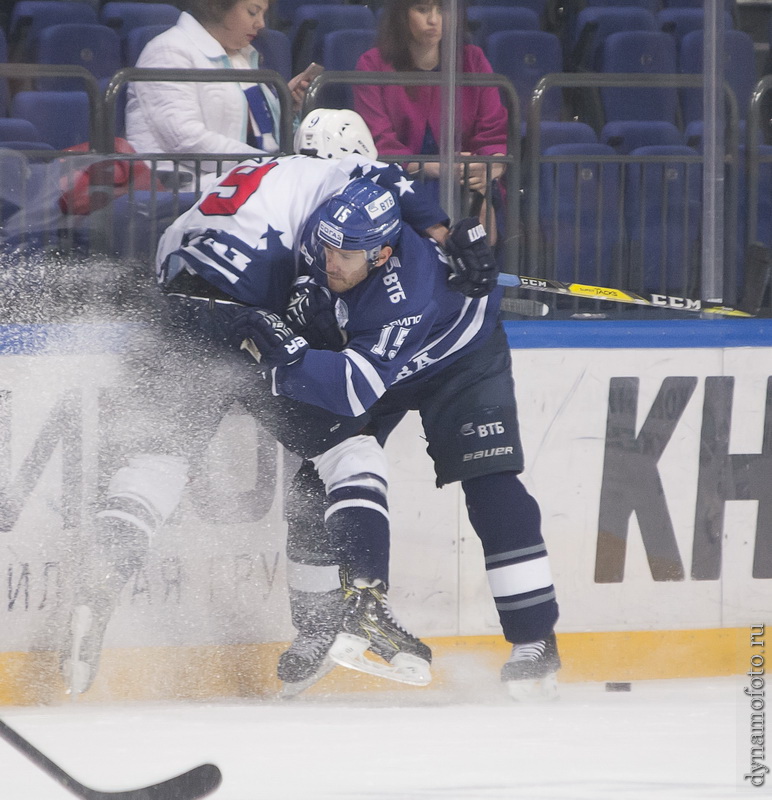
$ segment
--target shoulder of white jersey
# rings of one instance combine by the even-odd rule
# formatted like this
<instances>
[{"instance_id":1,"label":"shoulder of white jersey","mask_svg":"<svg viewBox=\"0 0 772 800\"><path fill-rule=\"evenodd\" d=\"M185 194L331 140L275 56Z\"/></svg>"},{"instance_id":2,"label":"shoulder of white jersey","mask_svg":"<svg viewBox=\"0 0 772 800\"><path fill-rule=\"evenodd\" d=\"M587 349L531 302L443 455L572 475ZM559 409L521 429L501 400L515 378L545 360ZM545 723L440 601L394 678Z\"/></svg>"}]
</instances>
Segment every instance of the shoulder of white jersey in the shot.
<instances>
[{"instance_id":1,"label":"shoulder of white jersey","mask_svg":"<svg viewBox=\"0 0 772 800\"><path fill-rule=\"evenodd\" d=\"M339 161L335 162L340 170L353 179L355 177L365 177L370 170L382 168L388 166L385 162L378 161L359 154L349 154Z\"/></svg>"}]
</instances>

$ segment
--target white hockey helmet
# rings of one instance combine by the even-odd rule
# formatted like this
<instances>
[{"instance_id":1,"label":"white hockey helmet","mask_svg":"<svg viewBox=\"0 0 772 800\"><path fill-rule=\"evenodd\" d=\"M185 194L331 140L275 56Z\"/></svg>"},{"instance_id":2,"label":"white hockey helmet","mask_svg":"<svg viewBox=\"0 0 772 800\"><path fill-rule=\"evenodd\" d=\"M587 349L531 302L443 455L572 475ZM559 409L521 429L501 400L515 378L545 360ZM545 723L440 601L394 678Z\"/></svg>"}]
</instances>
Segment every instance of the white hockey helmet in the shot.
<instances>
[{"instance_id":1,"label":"white hockey helmet","mask_svg":"<svg viewBox=\"0 0 772 800\"><path fill-rule=\"evenodd\" d=\"M341 158L353 153L376 159L378 154L371 134L365 122L358 113L347 109L327 109L321 108L308 113L297 128L294 139L294 152L317 156L321 158Z\"/></svg>"}]
</instances>

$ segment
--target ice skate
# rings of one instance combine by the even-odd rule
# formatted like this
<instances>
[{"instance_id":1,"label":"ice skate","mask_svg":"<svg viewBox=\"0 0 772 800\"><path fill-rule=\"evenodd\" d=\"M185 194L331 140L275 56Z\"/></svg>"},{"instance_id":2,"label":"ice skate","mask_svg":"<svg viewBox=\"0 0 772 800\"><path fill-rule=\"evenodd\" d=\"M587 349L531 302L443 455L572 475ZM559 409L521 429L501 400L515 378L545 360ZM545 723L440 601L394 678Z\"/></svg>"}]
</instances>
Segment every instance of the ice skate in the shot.
<instances>
[{"instance_id":1,"label":"ice skate","mask_svg":"<svg viewBox=\"0 0 772 800\"><path fill-rule=\"evenodd\" d=\"M288 649L280 656L277 667L277 676L283 685L279 696L283 698L294 697L321 679L335 667L335 663L328 657L329 650L340 628L344 599L342 588L324 592L310 592L289 588L289 593L293 624L298 633Z\"/></svg>"},{"instance_id":2,"label":"ice skate","mask_svg":"<svg viewBox=\"0 0 772 800\"><path fill-rule=\"evenodd\" d=\"M94 549L88 554L87 575L76 594L71 615L60 652L60 669L68 694L77 695L89 690L97 673L106 629L117 605L123 588L144 557L148 539L131 526L114 519L100 521L100 529Z\"/></svg>"},{"instance_id":3,"label":"ice skate","mask_svg":"<svg viewBox=\"0 0 772 800\"><path fill-rule=\"evenodd\" d=\"M60 655L60 667L68 694L77 695L87 691L93 682L99 665L103 641L106 629L126 580L118 571L105 576L101 585L81 594L79 601L74 605L66 634L65 644Z\"/></svg>"},{"instance_id":4,"label":"ice skate","mask_svg":"<svg viewBox=\"0 0 772 800\"><path fill-rule=\"evenodd\" d=\"M546 639L533 642L513 645L511 655L501 670L501 679L506 685L509 693L515 700L524 701L551 700L557 698L557 681L556 674L561 665L558 653L555 634L551 633Z\"/></svg>"},{"instance_id":5,"label":"ice skate","mask_svg":"<svg viewBox=\"0 0 772 800\"><path fill-rule=\"evenodd\" d=\"M280 696L284 698L294 697L321 679L335 667L335 663L328 655L336 636L336 630L322 630L314 632L299 632L289 648L280 656L276 673L283 684Z\"/></svg>"},{"instance_id":6,"label":"ice skate","mask_svg":"<svg viewBox=\"0 0 772 800\"><path fill-rule=\"evenodd\" d=\"M368 585L355 579L353 586L345 587L346 598L341 632L337 636L330 650L330 659L343 666L399 682L422 686L431 682L430 666L431 660L431 649L407 631L392 617L382 581L376 581L374 585ZM368 649L378 656L378 660L365 656Z\"/></svg>"}]
</instances>

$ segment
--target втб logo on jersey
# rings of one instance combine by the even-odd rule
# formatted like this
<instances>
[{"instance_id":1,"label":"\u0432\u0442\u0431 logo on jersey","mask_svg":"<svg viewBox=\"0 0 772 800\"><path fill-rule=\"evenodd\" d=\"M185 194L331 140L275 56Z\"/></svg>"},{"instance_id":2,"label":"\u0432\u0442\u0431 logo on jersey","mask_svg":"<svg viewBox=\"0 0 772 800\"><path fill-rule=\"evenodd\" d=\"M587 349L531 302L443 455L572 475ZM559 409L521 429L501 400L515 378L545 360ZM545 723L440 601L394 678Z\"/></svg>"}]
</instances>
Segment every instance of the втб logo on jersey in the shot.
<instances>
[{"instance_id":1,"label":"\u0432\u0442\u0431 logo on jersey","mask_svg":"<svg viewBox=\"0 0 772 800\"><path fill-rule=\"evenodd\" d=\"M505 433L505 427L502 421L495 421L476 425L471 422L463 423L460 429L461 436L475 436L482 438L499 435ZM475 460L513 454L513 446L499 446L465 453L461 456L464 462Z\"/></svg>"},{"instance_id":2,"label":"\u0432\u0442\u0431 logo on jersey","mask_svg":"<svg viewBox=\"0 0 772 800\"><path fill-rule=\"evenodd\" d=\"M502 421L496 421L475 426L474 423L469 422L462 425L460 431L463 436L476 435L481 438L494 435L502 434L506 431Z\"/></svg>"}]
</instances>

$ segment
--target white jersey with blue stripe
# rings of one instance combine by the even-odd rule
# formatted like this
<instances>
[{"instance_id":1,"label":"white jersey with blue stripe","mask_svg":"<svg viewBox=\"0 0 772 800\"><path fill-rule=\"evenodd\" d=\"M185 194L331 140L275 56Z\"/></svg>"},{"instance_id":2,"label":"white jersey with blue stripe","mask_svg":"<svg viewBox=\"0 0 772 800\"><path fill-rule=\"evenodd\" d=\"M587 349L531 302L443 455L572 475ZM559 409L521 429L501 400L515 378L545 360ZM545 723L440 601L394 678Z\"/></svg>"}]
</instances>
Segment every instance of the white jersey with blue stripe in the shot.
<instances>
[{"instance_id":1,"label":"white jersey with blue stripe","mask_svg":"<svg viewBox=\"0 0 772 800\"><path fill-rule=\"evenodd\" d=\"M385 265L372 271L364 281L346 292L335 296L338 322L348 335L347 346L340 352L309 350L301 361L272 371L274 393L319 406L339 415L358 416L374 404L389 387L433 377L438 371L483 343L496 325L502 289L497 289L487 297L472 300L447 287L448 267L442 251L431 240L423 238L405 225L400 241L391 258ZM324 275L314 266L319 254L314 255L313 217L304 231L301 252L305 257L307 273L320 283L325 284Z\"/></svg>"},{"instance_id":2,"label":"white jersey with blue stripe","mask_svg":"<svg viewBox=\"0 0 772 800\"><path fill-rule=\"evenodd\" d=\"M404 221L422 230L447 221L447 217L419 184L411 180L397 164L388 165L359 156L349 156L342 160L328 160L298 155L273 158L257 158L243 162L219 179L190 210L179 217L164 233L158 246L156 262L158 280L165 288L183 271L195 274L232 299L245 304L282 312L286 307L291 286L296 276L296 246L306 220L323 203L353 180L368 175L398 195Z\"/></svg>"}]
</instances>

